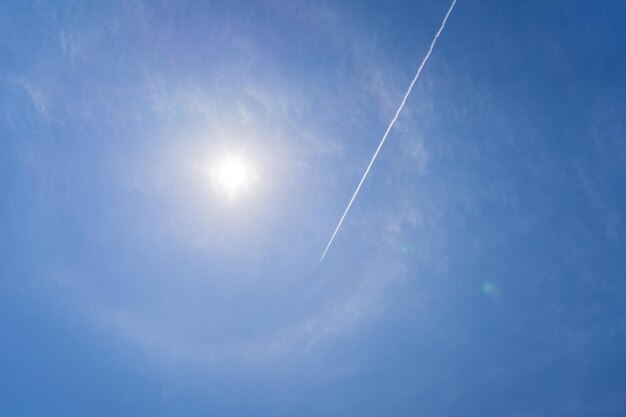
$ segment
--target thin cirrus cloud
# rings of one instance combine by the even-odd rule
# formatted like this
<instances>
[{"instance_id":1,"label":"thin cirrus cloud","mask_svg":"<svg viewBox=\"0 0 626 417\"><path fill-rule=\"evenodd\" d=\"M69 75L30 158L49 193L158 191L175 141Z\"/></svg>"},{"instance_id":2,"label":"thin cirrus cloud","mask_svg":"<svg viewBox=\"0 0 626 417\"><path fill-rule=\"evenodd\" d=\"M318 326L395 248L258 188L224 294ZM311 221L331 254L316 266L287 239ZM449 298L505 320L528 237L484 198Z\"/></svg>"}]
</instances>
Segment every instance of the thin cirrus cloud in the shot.
<instances>
[{"instance_id":1,"label":"thin cirrus cloud","mask_svg":"<svg viewBox=\"0 0 626 417\"><path fill-rule=\"evenodd\" d=\"M431 43L427 53L421 62L414 77L411 82L401 102L378 145L357 186L348 203L321 256L320 262L323 260L334 240L336 235L340 228L353 203L361 188L361 187L387 138L391 130L395 124L411 92L431 54L438 39L444 29L448 19L455 6L457 0L453 0L447 12L444 17L442 22Z\"/></svg>"},{"instance_id":2,"label":"thin cirrus cloud","mask_svg":"<svg viewBox=\"0 0 626 417\"><path fill-rule=\"evenodd\" d=\"M135 74L141 82L130 90L104 79L112 88L101 90L97 96L65 91L55 99L72 98L70 102L50 104L61 109L60 113L85 123L91 121L98 110L106 112L109 127L143 124L157 116L162 130L152 137L133 137L136 143L151 143L150 149L139 154L133 151L121 153L111 168L115 179L129 191L137 192L165 209L145 213L140 221L130 223L124 214L117 218L118 223L127 225L128 229L118 233L132 244L139 244L142 239L157 241L167 235L175 243L219 250L214 241L218 211L202 212L208 197L203 189L200 169L192 169L203 159L196 157L212 149L204 143L210 141L226 144L234 138L248 138L249 145L274 142L273 155L282 158L265 161L267 172L262 173L268 182L276 182L275 188L294 186L324 159L342 157L345 149L336 138L323 136L309 122L309 127L294 126L288 122L290 118L302 119L312 110L305 100L309 92L300 86L272 88L258 84L253 74L245 74L247 81L240 84L217 88L200 83L179 83L172 73L152 72L145 68ZM298 341L315 347L314 341L336 336L357 325L373 308L371 290L366 297L360 289L355 295L337 299L332 307L319 308L320 312L302 316L302 323L272 330L283 336L263 343L273 347L279 339L290 345ZM119 327L118 335L158 351L158 340L163 340L164 346L187 346L183 351L204 351L185 342L186 336L162 339L167 332L158 336L158 324L146 325L143 332L134 324L142 314L115 308L116 314L97 313L100 324L110 316L112 328ZM335 100L346 112L355 103L354 98L318 89L320 101ZM65 64L79 69L95 51L89 48L72 48L73 59ZM366 81L358 91L360 101L371 92ZM59 60L66 54L68 35L63 35ZM97 311L107 311L109 301L99 299ZM270 132L265 116L281 129ZM136 113L132 120L127 118L123 106ZM232 91L239 92L234 101L226 99ZM59 92L60 86L53 83L47 87ZM151 29L143 27L143 36L149 36ZM219 236L228 237L227 229L221 229ZM86 39L75 32L70 39ZM281 252L280 245L273 243L269 246ZM77 108L92 109L85 112L72 112ZM124 99L132 96L133 101L126 103ZM358 281L354 284L359 288L363 285ZM257 152L257 157L263 157L263 152ZM110 236L105 230L101 236ZM251 241L250 245L261 245Z\"/></svg>"},{"instance_id":3,"label":"thin cirrus cloud","mask_svg":"<svg viewBox=\"0 0 626 417\"><path fill-rule=\"evenodd\" d=\"M312 2L291 0L160 2L134 1L82 4L60 1L0 2L0 166L1 326L5 332L0 349L7 365L0 376L0 403L13 415L389 415L544 415L623 414L624 371L623 280L624 97L623 57L616 52L624 42L623 6L580 1L554 8L542 2L458 1L375 162L322 264L315 254L329 241L328 225L336 226L336 196L354 194L350 178L360 178L423 57L408 51L427 50L452 0ZM210 172L222 155L242 155L259 177L233 202L215 189Z\"/></svg>"}]
</instances>

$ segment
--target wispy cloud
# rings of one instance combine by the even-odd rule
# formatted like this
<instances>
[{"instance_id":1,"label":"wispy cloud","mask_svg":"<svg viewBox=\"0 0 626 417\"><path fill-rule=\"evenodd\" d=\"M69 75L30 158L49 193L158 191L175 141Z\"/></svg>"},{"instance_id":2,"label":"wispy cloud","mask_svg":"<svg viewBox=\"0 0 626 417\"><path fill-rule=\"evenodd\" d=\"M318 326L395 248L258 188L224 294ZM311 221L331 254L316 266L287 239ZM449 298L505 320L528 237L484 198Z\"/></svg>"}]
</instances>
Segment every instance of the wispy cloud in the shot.
<instances>
[{"instance_id":1,"label":"wispy cloud","mask_svg":"<svg viewBox=\"0 0 626 417\"><path fill-rule=\"evenodd\" d=\"M14 78L12 81L13 84L21 88L26 94L31 102L33 107L42 118L49 121L53 119L53 111L48 94L40 84L26 78Z\"/></svg>"},{"instance_id":2,"label":"wispy cloud","mask_svg":"<svg viewBox=\"0 0 626 417\"><path fill-rule=\"evenodd\" d=\"M442 22L442 23L430 45L429 49L419 66L417 71L406 92L394 116L388 126L366 169L353 194L333 233L320 259L321 262L324 258L344 220L360 190L362 185L387 138L391 130L395 124L412 90L431 54L438 39L441 34L454 7L457 0L453 0Z\"/></svg>"}]
</instances>

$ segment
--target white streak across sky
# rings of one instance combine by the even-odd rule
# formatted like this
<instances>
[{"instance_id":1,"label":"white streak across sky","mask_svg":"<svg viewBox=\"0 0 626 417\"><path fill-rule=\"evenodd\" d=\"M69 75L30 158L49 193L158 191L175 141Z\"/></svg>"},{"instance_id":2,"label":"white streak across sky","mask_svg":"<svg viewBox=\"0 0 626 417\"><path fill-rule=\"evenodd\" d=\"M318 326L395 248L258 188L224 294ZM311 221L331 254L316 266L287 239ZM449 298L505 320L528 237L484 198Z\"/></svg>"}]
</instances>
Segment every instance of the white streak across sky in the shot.
<instances>
[{"instance_id":1,"label":"white streak across sky","mask_svg":"<svg viewBox=\"0 0 626 417\"><path fill-rule=\"evenodd\" d=\"M365 171L356 188L333 233L320 259L320 263L324 258L353 203L361 187L381 149L405 104L413 88L432 52L436 43L444 28L457 0L453 0L442 22L431 43L427 53L421 62L414 77L409 86L393 118L389 124Z\"/></svg>"}]
</instances>

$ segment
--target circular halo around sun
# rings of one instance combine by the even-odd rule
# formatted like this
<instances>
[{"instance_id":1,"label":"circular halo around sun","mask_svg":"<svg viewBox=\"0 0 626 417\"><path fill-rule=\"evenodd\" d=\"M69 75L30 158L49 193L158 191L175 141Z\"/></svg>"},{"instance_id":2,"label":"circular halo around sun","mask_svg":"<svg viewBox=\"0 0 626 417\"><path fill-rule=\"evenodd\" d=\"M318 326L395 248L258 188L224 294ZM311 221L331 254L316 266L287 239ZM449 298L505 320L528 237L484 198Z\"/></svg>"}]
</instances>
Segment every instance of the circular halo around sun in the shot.
<instances>
[{"instance_id":1,"label":"circular halo around sun","mask_svg":"<svg viewBox=\"0 0 626 417\"><path fill-rule=\"evenodd\" d=\"M238 155L226 154L216 161L211 171L211 178L216 188L232 200L236 199L242 195L256 183L258 179L257 175L252 165L245 157Z\"/></svg>"}]
</instances>

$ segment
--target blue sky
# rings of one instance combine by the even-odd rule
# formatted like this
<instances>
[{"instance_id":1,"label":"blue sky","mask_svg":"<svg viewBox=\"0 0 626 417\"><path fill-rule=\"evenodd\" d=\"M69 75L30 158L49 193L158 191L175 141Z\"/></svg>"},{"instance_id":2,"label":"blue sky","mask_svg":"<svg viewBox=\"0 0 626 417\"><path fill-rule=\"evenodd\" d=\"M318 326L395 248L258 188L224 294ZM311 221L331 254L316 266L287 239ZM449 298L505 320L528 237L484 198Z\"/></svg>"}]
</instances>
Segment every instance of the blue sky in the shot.
<instances>
[{"instance_id":1,"label":"blue sky","mask_svg":"<svg viewBox=\"0 0 626 417\"><path fill-rule=\"evenodd\" d=\"M17 416L294 416L623 416L626 412L626 62L625 2L460 0L412 94L324 262L318 259L450 4L437 0L383 2L282 0L187 2L134 0L98 2L9 1L0 3L0 406L3 414ZM230 156L245 162L250 175L236 196L223 192L215 173Z\"/></svg>"}]
</instances>

